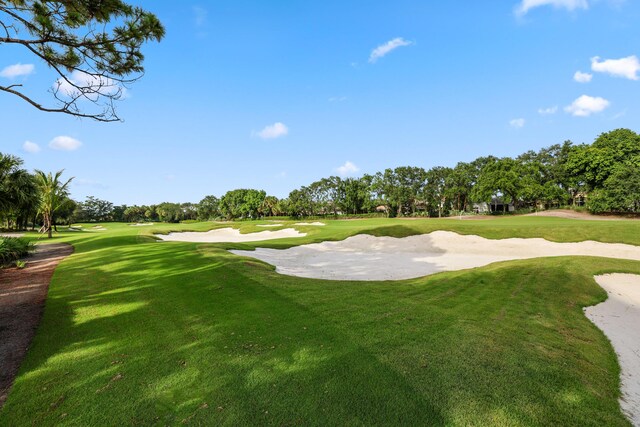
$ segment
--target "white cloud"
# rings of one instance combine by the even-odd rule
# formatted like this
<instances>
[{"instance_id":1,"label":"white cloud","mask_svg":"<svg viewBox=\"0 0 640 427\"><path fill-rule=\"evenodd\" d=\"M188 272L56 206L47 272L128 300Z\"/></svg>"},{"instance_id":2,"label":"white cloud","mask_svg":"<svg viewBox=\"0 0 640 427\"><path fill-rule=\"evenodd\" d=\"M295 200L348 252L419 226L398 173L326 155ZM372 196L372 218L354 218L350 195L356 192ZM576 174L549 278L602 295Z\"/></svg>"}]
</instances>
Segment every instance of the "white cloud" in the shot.
<instances>
[{"instance_id":1,"label":"white cloud","mask_svg":"<svg viewBox=\"0 0 640 427\"><path fill-rule=\"evenodd\" d=\"M591 114L600 112L609 107L610 103L608 100L600 97L592 97L587 95L583 95L578 98L570 105L565 107L564 110L574 116L586 117L591 115Z\"/></svg>"},{"instance_id":2,"label":"white cloud","mask_svg":"<svg viewBox=\"0 0 640 427\"><path fill-rule=\"evenodd\" d=\"M104 184L93 180L81 178L77 178L72 181L72 185L75 186L84 187L88 187L100 189L107 189L108 187Z\"/></svg>"},{"instance_id":3,"label":"white cloud","mask_svg":"<svg viewBox=\"0 0 640 427\"><path fill-rule=\"evenodd\" d=\"M591 81L593 76L592 74L588 73L584 73L580 71L576 71L576 72L573 77L576 82L583 83L587 83Z\"/></svg>"},{"instance_id":4,"label":"white cloud","mask_svg":"<svg viewBox=\"0 0 640 427\"><path fill-rule=\"evenodd\" d=\"M360 170L355 164L350 161L346 161L343 165L337 168L336 167L336 171L340 176L344 176L351 175L358 172Z\"/></svg>"},{"instance_id":5,"label":"white cloud","mask_svg":"<svg viewBox=\"0 0 640 427\"><path fill-rule=\"evenodd\" d=\"M41 151L41 147L37 144L33 142L29 141L25 141L22 146L22 147L25 152L32 153L37 153Z\"/></svg>"},{"instance_id":6,"label":"white cloud","mask_svg":"<svg viewBox=\"0 0 640 427\"><path fill-rule=\"evenodd\" d=\"M553 107L544 108L540 108L538 109L538 113L541 115L551 115L556 113L558 109L558 107L556 106L551 106Z\"/></svg>"},{"instance_id":7,"label":"white cloud","mask_svg":"<svg viewBox=\"0 0 640 427\"><path fill-rule=\"evenodd\" d=\"M280 122L275 123L267 126L259 132L254 132L254 134L263 139L273 139L284 136L288 134L289 130L287 126Z\"/></svg>"},{"instance_id":8,"label":"white cloud","mask_svg":"<svg viewBox=\"0 0 640 427\"><path fill-rule=\"evenodd\" d=\"M601 61L598 56L591 58L591 67L593 71L607 73L616 77L623 77L632 80L639 80L638 71L640 71L640 60L634 55L618 59L609 59Z\"/></svg>"},{"instance_id":9,"label":"white cloud","mask_svg":"<svg viewBox=\"0 0 640 427\"><path fill-rule=\"evenodd\" d=\"M85 98L94 101L98 99L100 94L117 96L119 94L120 99L128 97L126 89L115 81L107 77L99 76L95 76L76 70L74 70L66 79L60 78L53 84L53 90L70 98L74 98L80 95ZM82 93L77 87L84 89Z\"/></svg>"},{"instance_id":10,"label":"white cloud","mask_svg":"<svg viewBox=\"0 0 640 427\"><path fill-rule=\"evenodd\" d=\"M370 55L369 60L370 63L375 63L378 59L383 57L392 51L400 47L412 45L413 42L405 40L400 37L391 40L373 49Z\"/></svg>"},{"instance_id":11,"label":"white cloud","mask_svg":"<svg viewBox=\"0 0 640 427\"><path fill-rule=\"evenodd\" d=\"M207 22L208 12L205 8L199 6L195 6L192 8L194 15L194 22L196 26L196 27L200 27L204 26Z\"/></svg>"},{"instance_id":12,"label":"white cloud","mask_svg":"<svg viewBox=\"0 0 640 427\"><path fill-rule=\"evenodd\" d=\"M16 63L18 64L11 65L6 67L0 71L0 76L7 78L13 78L21 76L25 76L29 75L33 73L35 68L33 64L26 64Z\"/></svg>"},{"instance_id":13,"label":"white cloud","mask_svg":"<svg viewBox=\"0 0 640 427\"><path fill-rule=\"evenodd\" d=\"M626 115L627 111L626 109L622 111L621 111L610 118L610 120L616 120Z\"/></svg>"},{"instance_id":14,"label":"white cloud","mask_svg":"<svg viewBox=\"0 0 640 427\"><path fill-rule=\"evenodd\" d=\"M50 140L49 147L55 150L68 151L73 151L79 148L83 144L78 140L68 136L58 136Z\"/></svg>"},{"instance_id":15,"label":"white cloud","mask_svg":"<svg viewBox=\"0 0 640 427\"><path fill-rule=\"evenodd\" d=\"M519 5L515 9L515 14L518 16L523 16L532 9L543 6L552 6L556 8L563 8L572 11L576 9L588 9L589 5L587 0L522 0Z\"/></svg>"},{"instance_id":16,"label":"white cloud","mask_svg":"<svg viewBox=\"0 0 640 427\"><path fill-rule=\"evenodd\" d=\"M526 122L524 118L518 118L510 120L509 125L514 128L520 128L524 127L525 123Z\"/></svg>"}]
</instances>

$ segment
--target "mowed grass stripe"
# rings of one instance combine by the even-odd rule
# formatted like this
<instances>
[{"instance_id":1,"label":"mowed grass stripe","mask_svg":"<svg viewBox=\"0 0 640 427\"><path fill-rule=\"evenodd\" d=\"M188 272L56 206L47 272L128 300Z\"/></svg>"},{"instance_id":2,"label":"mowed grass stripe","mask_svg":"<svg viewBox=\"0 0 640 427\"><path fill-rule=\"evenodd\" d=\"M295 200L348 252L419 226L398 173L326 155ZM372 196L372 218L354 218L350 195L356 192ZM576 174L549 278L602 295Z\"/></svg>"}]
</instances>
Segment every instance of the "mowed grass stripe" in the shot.
<instances>
[{"instance_id":1,"label":"mowed grass stripe","mask_svg":"<svg viewBox=\"0 0 640 427\"><path fill-rule=\"evenodd\" d=\"M281 276L264 264L231 255L217 244L157 243L138 235L149 231L117 224L107 224L107 232L72 234L60 239L74 242L77 252L60 265L53 279L43 321L0 418L1 425L87 425L212 424L323 425L416 424L439 425L629 425L618 407L619 385L616 357L604 335L583 316L581 307L603 301L607 294L593 282L592 275L615 271L640 273L640 263L600 258L549 258L495 264L484 268L398 282L334 282ZM374 220L331 222L304 241L327 237L342 238L362 231L387 235L419 232L444 225L487 237L505 237L511 219L516 233L563 236L583 235L601 241L624 234L627 243L639 243L637 223L560 221L553 219L551 224L565 224L558 230L547 230L547 220L513 218L494 221L392 221ZM205 229L212 224L188 224Z\"/></svg>"}]
</instances>

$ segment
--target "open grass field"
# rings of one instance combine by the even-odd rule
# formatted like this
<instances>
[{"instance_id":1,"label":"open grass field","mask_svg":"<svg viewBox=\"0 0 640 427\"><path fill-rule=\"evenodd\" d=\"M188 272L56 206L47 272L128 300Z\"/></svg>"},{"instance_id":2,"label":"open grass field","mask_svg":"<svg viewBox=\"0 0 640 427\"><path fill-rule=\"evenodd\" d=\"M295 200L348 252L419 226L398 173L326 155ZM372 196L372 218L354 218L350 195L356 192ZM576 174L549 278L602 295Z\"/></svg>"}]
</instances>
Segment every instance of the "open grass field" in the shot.
<instances>
[{"instance_id":1,"label":"open grass field","mask_svg":"<svg viewBox=\"0 0 640 427\"><path fill-rule=\"evenodd\" d=\"M640 273L639 262L587 257L558 257L499 263L477 269L446 273L411 280L387 282L337 282L282 276L264 263L232 255L225 248L282 247L326 240L338 240L360 233L401 237L441 229L493 238L540 237L557 242L591 240L640 245L640 221L583 221L541 217L513 217L482 220L376 220L328 221L325 227L295 227L310 234L303 238L256 243L204 244L154 241L152 233L183 229L202 231L229 224L160 224L149 227L132 227L125 224L103 224L105 231L62 232L52 241L73 243L76 252L60 264L52 281L42 323L0 417L0 425L344 425L536 425L629 426L619 408L619 370L614 351L602 332L586 319L581 308L603 301L607 294L593 281L593 275L611 272ZM265 231L254 223L236 223L244 231Z\"/></svg>"}]
</instances>

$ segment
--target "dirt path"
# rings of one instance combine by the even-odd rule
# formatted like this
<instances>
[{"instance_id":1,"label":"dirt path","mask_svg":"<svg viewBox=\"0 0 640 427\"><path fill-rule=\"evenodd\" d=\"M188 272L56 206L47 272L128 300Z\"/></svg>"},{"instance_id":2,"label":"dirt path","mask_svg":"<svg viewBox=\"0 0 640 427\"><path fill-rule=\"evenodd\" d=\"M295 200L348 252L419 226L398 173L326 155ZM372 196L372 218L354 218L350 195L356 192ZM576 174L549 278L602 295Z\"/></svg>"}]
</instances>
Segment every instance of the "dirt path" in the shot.
<instances>
[{"instance_id":1,"label":"dirt path","mask_svg":"<svg viewBox=\"0 0 640 427\"><path fill-rule=\"evenodd\" d=\"M0 409L5 401L16 374L32 340L41 318L51 278L56 267L60 261L73 252L73 247L67 244L58 243L37 246L35 254L26 259L27 265L24 269L10 268L0 270Z\"/></svg>"}]
</instances>

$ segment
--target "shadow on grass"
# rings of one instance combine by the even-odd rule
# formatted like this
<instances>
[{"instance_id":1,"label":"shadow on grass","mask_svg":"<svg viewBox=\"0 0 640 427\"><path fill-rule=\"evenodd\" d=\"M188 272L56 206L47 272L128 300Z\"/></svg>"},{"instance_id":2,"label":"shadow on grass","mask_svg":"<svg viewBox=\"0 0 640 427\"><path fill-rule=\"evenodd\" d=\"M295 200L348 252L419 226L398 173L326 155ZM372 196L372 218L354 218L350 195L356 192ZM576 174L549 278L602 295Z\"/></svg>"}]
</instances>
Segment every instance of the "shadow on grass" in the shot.
<instances>
[{"instance_id":1,"label":"shadow on grass","mask_svg":"<svg viewBox=\"0 0 640 427\"><path fill-rule=\"evenodd\" d=\"M618 386L615 356L603 334L583 317L580 307L602 301L606 294L592 281L591 275L613 270L639 271L638 263L592 258L563 258L521 261L408 281L380 283L307 280L277 275L270 267L235 256L212 245L181 243L142 243L136 235L91 237L76 243L76 253L57 268L42 324L0 418L0 425L95 425L206 424L333 425L358 424L415 425L523 424L626 425L617 405ZM405 227L392 233L410 232Z\"/></svg>"},{"instance_id":2,"label":"shadow on grass","mask_svg":"<svg viewBox=\"0 0 640 427\"><path fill-rule=\"evenodd\" d=\"M0 424L141 424L190 422L243 424L264 423L268 424L359 423L372 424L384 419L393 424L406 424L418 419L441 425L443 418L403 377L327 323L304 307L251 278L270 270L258 265L249 265L225 252L205 256L197 253L194 245L128 245L129 239L113 238L106 249L93 249L89 244L70 262L61 265L50 291L43 322L7 403L0 416Z\"/></svg>"}]
</instances>

